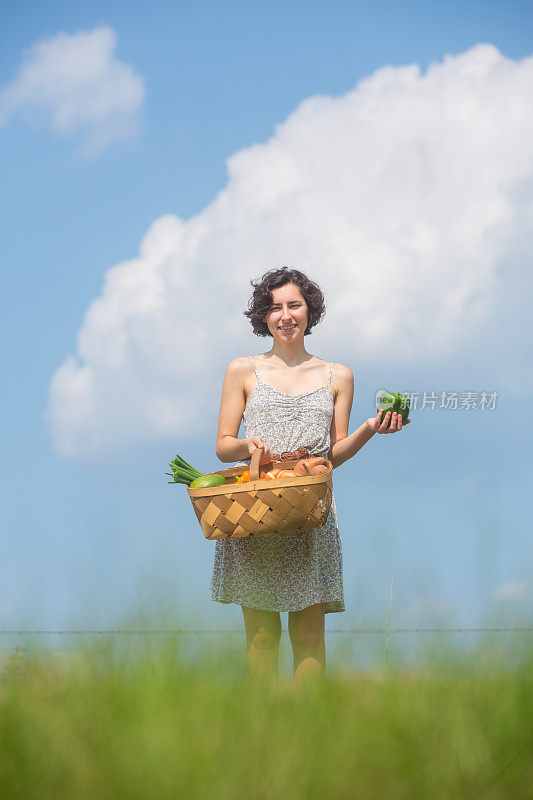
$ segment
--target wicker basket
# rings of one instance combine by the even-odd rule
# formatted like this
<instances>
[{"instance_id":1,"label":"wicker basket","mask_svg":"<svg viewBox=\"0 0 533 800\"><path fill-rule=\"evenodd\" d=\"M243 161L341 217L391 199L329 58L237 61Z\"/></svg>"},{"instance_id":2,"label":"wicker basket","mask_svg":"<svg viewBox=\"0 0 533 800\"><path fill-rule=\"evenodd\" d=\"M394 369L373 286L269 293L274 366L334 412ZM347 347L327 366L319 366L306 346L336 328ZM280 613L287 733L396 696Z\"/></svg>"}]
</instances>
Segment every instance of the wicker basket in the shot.
<instances>
[{"instance_id":1,"label":"wicker basket","mask_svg":"<svg viewBox=\"0 0 533 800\"><path fill-rule=\"evenodd\" d=\"M311 530L325 524L332 503L332 463L327 460L328 472L318 475L278 479L259 480L259 462L264 448L256 448L251 456L250 471L251 480L243 484L230 483L208 488L187 488L196 514L206 538L210 540L285 533ZM243 473L249 467L240 466L216 472L228 479ZM273 461L273 468L292 468L297 464L296 460Z\"/></svg>"}]
</instances>

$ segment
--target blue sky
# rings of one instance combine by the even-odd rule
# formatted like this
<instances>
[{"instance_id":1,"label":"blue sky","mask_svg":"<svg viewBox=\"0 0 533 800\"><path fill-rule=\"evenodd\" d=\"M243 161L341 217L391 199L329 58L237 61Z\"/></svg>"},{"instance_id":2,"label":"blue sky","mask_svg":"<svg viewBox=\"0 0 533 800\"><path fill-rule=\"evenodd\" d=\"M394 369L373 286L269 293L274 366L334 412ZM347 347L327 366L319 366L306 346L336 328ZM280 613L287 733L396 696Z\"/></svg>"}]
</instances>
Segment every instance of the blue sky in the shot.
<instances>
[{"instance_id":1,"label":"blue sky","mask_svg":"<svg viewBox=\"0 0 533 800\"><path fill-rule=\"evenodd\" d=\"M522 621L532 612L529 430L518 410L531 385L526 311L533 199L526 99L531 97L532 15L530 3L443 3L229 3L73 4L4 3L0 74L1 208L3 224L2 361L4 366L3 551L0 567L0 627L118 626L128 612L165 603L187 621L230 628L241 624L241 608L211 603L209 590L214 544L205 542L182 487L168 487L163 474L176 451L206 472L219 466L214 451L221 382L228 359L269 349L241 321L252 279L276 263L295 263L325 287L329 313L307 342L309 352L349 365L357 381L350 433L371 413L374 390L499 392L496 410L420 410L401 435L376 437L334 476L343 545L346 613L328 616L329 627L360 627L387 622L390 582L395 579L392 624L409 626L437 620L448 625ZM49 47L49 78L35 44L58 41L62 33L73 62ZM109 89L111 111L86 117L86 106ZM80 55L86 52L103 68L96 78ZM353 122L358 107L367 109L368 127ZM354 193L339 189L346 174L353 176ZM112 289L107 271L123 264ZM205 299L200 286L214 286L215 300Z\"/></svg>"}]
</instances>

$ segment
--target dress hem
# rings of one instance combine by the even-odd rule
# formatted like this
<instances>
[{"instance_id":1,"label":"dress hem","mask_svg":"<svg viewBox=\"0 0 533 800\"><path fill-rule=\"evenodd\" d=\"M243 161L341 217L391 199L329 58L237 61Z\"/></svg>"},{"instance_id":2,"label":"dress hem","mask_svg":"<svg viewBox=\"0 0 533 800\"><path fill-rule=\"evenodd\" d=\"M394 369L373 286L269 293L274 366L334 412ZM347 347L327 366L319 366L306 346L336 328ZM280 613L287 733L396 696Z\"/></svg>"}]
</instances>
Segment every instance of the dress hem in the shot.
<instances>
[{"instance_id":1,"label":"dress hem","mask_svg":"<svg viewBox=\"0 0 533 800\"><path fill-rule=\"evenodd\" d=\"M313 599L302 606L289 608L285 607L266 607L263 605L259 606L249 602L244 599L227 599L217 598L212 596L212 601L226 604L230 604L234 603L258 610L278 612L286 612L299 611L318 603L326 603L325 613L339 613L345 611L345 605L343 600L333 599Z\"/></svg>"}]
</instances>

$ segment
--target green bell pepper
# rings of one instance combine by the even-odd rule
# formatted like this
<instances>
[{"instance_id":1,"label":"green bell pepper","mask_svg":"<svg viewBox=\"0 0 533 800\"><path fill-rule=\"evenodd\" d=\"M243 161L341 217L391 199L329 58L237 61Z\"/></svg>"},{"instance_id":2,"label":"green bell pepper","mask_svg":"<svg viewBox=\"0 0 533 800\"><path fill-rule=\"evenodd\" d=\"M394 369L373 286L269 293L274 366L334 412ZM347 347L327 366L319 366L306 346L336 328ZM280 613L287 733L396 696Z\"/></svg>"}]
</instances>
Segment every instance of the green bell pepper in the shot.
<instances>
[{"instance_id":1,"label":"green bell pepper","mask_svg":"<svg viewBox=\"0 0 533 800\"><path fill-rule=\"evenodd\" d=\"M396 412L402 416L402 426L408 418L410 405L410 400L408 396L397 393L393 393L383 390L376 400L377 407L377 411L382 410L383 412L381 419L382 423L387 412L391 412L388 425L385 427L390 427L393 412Z\"/></svg>"}]
</instances>

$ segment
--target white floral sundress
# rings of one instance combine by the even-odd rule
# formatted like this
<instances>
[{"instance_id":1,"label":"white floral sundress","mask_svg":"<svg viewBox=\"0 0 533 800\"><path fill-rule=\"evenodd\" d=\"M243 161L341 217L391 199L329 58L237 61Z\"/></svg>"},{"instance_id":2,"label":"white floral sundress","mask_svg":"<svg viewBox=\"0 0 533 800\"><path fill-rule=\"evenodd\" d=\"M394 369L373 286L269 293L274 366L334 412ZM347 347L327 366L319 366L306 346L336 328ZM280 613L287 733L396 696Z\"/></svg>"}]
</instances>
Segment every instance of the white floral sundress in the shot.
<instances>
[{"instance_id":1,"label":"white floral sundress","mask_svg":"<svg viewBox=\"0 0 533 800\"><path fill-rule=\"evenodd\" d=\"M270 611L297 611L317 603L325 603L325 613L344 611L342 551L334 494L331 507L325 525L311 530L264 536L217 540L215 546L214 566L211 582L212 600L223 603L235 603L252 608ZM333 395L330 387L333 361L330 365L328 385L297 395L290 395L260 380L252 355L250 357L258 382L249 399L243 416L246 437L259 435L272 452L279 453L307 446L311 455L328 456L330 445L330 432L334 403ZM237 466L250 464L250 458L237 462Z\"/></svg>"}]
</instances>

